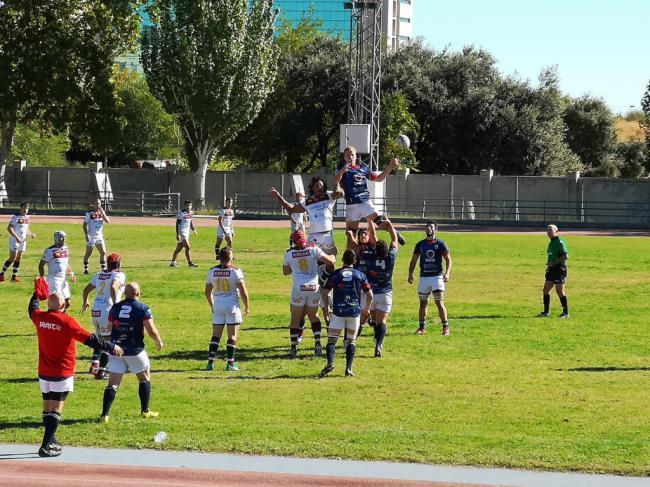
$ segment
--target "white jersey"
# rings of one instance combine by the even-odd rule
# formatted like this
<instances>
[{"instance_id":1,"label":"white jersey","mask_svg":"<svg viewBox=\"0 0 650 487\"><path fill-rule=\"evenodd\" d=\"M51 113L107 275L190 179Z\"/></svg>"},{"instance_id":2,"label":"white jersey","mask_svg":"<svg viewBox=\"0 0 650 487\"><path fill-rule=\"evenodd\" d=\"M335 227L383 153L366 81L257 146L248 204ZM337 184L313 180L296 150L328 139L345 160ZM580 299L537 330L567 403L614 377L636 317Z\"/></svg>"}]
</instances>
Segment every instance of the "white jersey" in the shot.
<instances>
[{"instance_id":1,"label":"white jersey","mask_svg":"<svg viewBox=\"0 0 650 487\"><path fill-rule=\"evenodd\" d=\"M305 228L305 222L304 213L300 212L302 213L291 213L290 216L291 220L290 221L292 233L298 230L304 230Z\"/></svg>"},{"instance_id":2,"label":"white jersey","mask_svg":"<svg viewBox=\"0 0 650 487\"><path fill-rule=\"evenodd\" d=\"M11 219L9 225L13 227L14 231L20 240L24 241L28 235L29 231L29 220L30 218L28 214L24 215L19 214L15 214Z\"/></svg>"},{"instance_id":3,"label":"white jersey","mask_svg":"<svg viewBox=\"0 0 650 487\"><path fill-rule=\"evenodd\" d=\"M293 287L299 287L304 290L308 287L316 287L309 290L317 290L318 284L318 277L319 273L318 269L319 263L319 259L325 255L319 247L315 246L309 246L303 249L290 249L285 254L284 265L291 267L293 279Z\"/></svg>"},{"instance_id":4,"label":"white jersey","mask_svg":"<svg viewBox=\"0 0 650 487\"><path fill-rule=\"evenodd\" d=\"M310 223L309 230L309 234L318 233L333 231L333 211L335 204L335 200L331 198L332 192L328 191L327 193L319 197L311 197L307 199L303 205L307 211Z\"/></svg>"},{"instance_id":5,"label":"white jersey","mask_svg":"<svg viewBox=\"0 0 650 487\"><path fill-rule=\"evenodd\" d=\"M48 266L48 271L47 278L48 282L55 280L61 281L65 279L68 266L68 254L69 254L67 246L58 247L53 245L45 250L42 260L46 262Z\"/></svg>"},{"instance_id":6,"label":"white jersey","mask_svg":"<svg viewBox=\"0 0 650 487\"><path fill-rule=\"evenodd\" d=\"M215 302L238 304L239 300L239 291L237 285L244 282L244 277L242 271L235 267L229 265L225 267L218 265L211 268L207 273L206 282L212 285L212 294Z\"/></svg>"},{"instance_id":7,"label":"white jersey","mask_svg":"<svg viewBox=\"0 0 650 487\"><path fill-rule=\"evenodd\" d=\"M231 209L225 208L221 208L219 215L221 219L221 224L226 233L232 233L232 223L235 214L234 209L230 208Z\"/></svg>"},{"instance_id":8,"label":"white jersey","mask_svg":"<svg viewBox=\"0 0 650 487\"><path fill-rule=\"evenodd\" d=\"M111 294L111 289L115 281L119 282L119 286L116 292L116 302L121 302L123 293L124 293L126 277L124 273L119 271L99 271L93 278L90 283L96 288L96 293L93 305L93 310L106 309L111 308L114 303Z\"/></svg>"},{"instance_id":9,"label":"white jersey","mask_svg":"<svg viewBox=\"0 0 650 487\"><path fill-rule=\"evenodd\" d=\"M182 209L177 215L177 232L182 235L189 236L189 233L192 226L193 212Z\"/></svg>"},{"instance_id":10,"label":"white jersey","mask_svg":"<svg viewBox=\"0 0 650 487\"><path fill-rule=\"evenodd\" d=\"M103 213L99 211L92 210L85 213L84 221L87 225L88 238L94 240L99 239L103 239L103 228L104 222L103 217Z\"/></svg>"}]
</instances>

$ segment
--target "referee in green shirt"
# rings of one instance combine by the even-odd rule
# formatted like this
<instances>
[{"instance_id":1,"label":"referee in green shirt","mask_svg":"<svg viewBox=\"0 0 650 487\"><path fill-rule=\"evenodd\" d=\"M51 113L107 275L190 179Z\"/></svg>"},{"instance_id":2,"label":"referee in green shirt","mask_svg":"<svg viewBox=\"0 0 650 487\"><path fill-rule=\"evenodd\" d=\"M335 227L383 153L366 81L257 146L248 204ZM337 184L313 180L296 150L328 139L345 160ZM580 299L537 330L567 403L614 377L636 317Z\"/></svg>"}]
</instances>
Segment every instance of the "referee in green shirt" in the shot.
<instances>
[{"instance_id":1,"label":"referee in green shirt","mask_svg":"<svg viewBox=\"0 0 650 487\"><path fill-rule=\"evenodd\" d=\"M543 300L544 310L537 316L542 317L546 317L550 316L550 292L554 286L560 300L563 310L559 318L569 318L568 302L565 290L565 284L567 276L567 269L566 262L569 258L567 242L558 236L558 226L551 224L547 228L547 234L550 240L547 250L547 268L545 276L545 283L543 289Z\"/></svg>"}]
</instances>

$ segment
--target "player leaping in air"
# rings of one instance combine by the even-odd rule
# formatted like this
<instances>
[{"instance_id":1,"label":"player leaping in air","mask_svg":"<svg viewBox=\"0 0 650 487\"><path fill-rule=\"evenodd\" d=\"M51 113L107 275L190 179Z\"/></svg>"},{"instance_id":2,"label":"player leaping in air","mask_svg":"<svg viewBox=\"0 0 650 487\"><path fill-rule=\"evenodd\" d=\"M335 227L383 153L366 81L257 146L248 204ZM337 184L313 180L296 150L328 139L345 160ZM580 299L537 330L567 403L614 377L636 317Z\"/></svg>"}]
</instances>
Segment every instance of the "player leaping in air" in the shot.
<instances>
[{"instance_id":1,"label":"player leaping in air","mask_svg":"<svg viewBox=\"0 0 650 487\"><path fill-rule=\"evenodd\" d=\"M380 173L372 172L369 167L358 161L355 147L349 146L344 151L344 162L338 166L334 178L335 184L340 184L345 193L346 207L346 229L356 230L362 218L366 218L368 222L373 222L382 230L389 232L392 240L397 240L401 246L405 244L403 237L397 233L391 221L384 215L380 215L370 200L370 194L367 184L367 180L378 182L383 182L394 168L398 167L398 159L393 159L385 170Z\"/></svg>"}]
</instances>

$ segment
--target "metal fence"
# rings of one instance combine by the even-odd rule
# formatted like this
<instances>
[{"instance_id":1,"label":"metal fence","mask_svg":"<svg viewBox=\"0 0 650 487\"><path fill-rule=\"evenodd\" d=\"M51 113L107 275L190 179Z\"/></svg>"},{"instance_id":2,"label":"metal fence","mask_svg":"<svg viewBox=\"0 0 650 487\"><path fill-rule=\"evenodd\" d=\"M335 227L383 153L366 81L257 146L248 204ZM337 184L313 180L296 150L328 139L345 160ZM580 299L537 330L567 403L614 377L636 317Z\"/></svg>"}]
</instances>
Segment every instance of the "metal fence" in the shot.
<instances>
[{"instance_id":1,"label":"metal fence","mask_svg":"<svg viewBox=\"0 0 650 487\"><path fill-rule=\"evenodd\" d=\"M377 208L384 208L387 215L395 219L416 221L437 220L450 222L505 223L518 224L541 223L550 221L582 225L599 225L650 226L650 203L592 202L573 203L545 201L437 199L397 198L383 198L375 202ZM276 201L269 196L238 194L236 198L236 207L238 214L258 218L283 215L284 212ZM334 213L338 217L345 217L345 203L339 199Z\"/></svg>"},{"instance_id":2,"label":"metal fence","mask_svg":"<svg viewBox=\"0 0 650 487\"><path fill-rule=\"evenodd\" d=\"M20 199L10 197L6 201L6 206L18 206L21 201L27 201L33 209L67 211L65 210L86 211L92 199L99 197L107 209L118 212L147 215L176 215L180 208L180 193L125 192L93 193L86 191L33 191L26 197Z\"/></svg>"}]
</instances>

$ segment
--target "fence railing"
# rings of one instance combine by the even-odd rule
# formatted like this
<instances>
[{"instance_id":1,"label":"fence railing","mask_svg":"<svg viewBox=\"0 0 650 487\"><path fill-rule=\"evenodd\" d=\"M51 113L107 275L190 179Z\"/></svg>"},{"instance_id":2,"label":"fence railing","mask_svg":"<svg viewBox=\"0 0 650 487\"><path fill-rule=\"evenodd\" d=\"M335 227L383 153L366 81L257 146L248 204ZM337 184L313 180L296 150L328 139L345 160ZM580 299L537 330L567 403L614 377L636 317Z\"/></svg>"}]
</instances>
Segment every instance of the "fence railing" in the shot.
<instances>
[{"instance_id":1,"label":"fence railing","mask_svg":"<svg viewBox=\"0 0 650 487\"><path fill-rule=\"evenodd\" d=\"M131 213L153 215L176 215L180 208L180 193L125 192L98 193L90 193L86 191L34 191L27 196L19 199L10 197L5 202L5 206L17 206L22 201L27 201L33 209L58 210L75 210L79 211L88 209L91 199L97 197L102 199L104 206L110 210Z\"/></svg>"}]
</instances>

